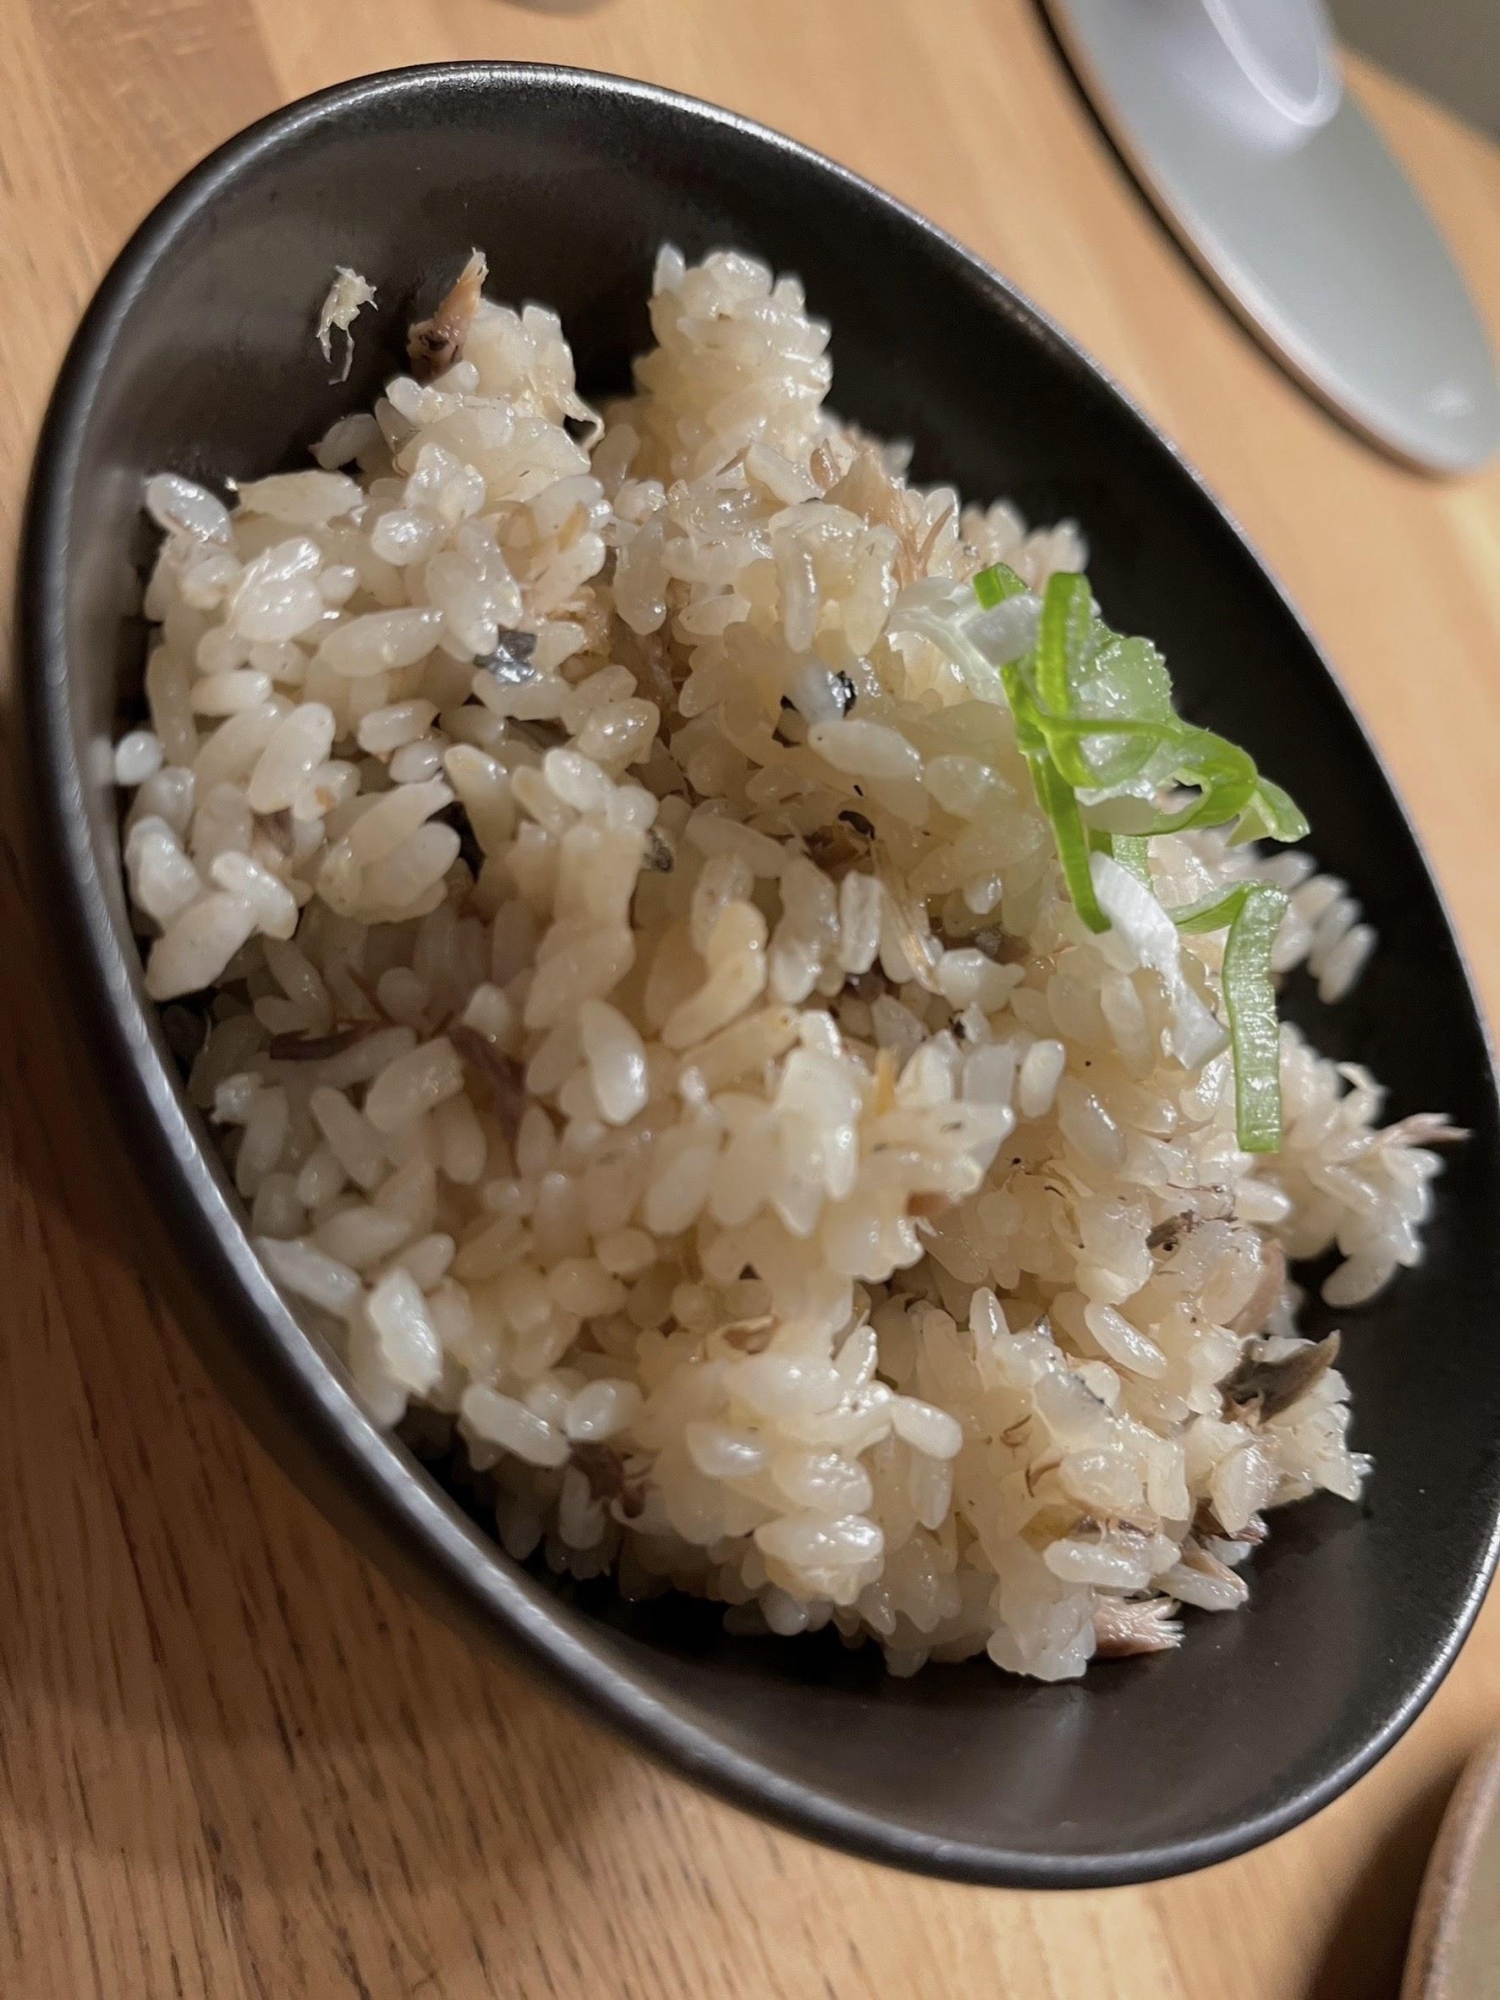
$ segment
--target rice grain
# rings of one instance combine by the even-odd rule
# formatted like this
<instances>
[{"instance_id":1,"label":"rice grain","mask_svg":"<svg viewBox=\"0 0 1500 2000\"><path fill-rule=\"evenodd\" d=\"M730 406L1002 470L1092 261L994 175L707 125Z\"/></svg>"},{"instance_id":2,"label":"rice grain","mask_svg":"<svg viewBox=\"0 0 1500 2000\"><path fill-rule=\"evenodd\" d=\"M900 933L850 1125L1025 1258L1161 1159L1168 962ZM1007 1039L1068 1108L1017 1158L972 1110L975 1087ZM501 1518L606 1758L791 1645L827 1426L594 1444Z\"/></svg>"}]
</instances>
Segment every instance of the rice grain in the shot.
<instances>
[{"instance_id":1,"label":"rice grain","mask_svg":"<svg viewBox=\"0 0 1500 2000\"><path fill-rule=\"evenodd\" d=\"M164 537L146 592L145 720L115 745L125 872L154 999L209 993L207 1039L182 1007L164 1025L193 1055L188 1094L214 1121L268 1272L331 1336L372 1419L394 1425L415 1400L453 1419L511 1556L722 1599L737 1627L878 1642L893 1673L976 1654L1046 1680L1179 1642L1175 1606L1230 1611L1249 1594L1236 1570L1272 1509L1318 1488L1357 1497L1369 1462L1348 1447L1348 1387L1329 1350L1298 1341L1287 1261L1339 1253L1323 1297L1352 1308L1418 1259L1447 1126L1421 1113L1382 1128L1379 1086L1282 1028L1283 1150L1241 1153L1222 1027L1222 940L1155 928L1146 954L1079 921L999 689L980 693L929 634L983 565L1008 563L1029 587L983 617L994 658L1030 648L1048 575L1084 562L1080 533L910 485L903 460L830 415L828 337L795 282L733 252L690 265L669 246L660 256L633 395L597 414L580 399L557 317L485 301L473 263L459 313L370 411L338 418L301 472L276 472L222 499L172 472L149 481L144 504ZM1328 1003L1349 992L1375 945L1351 889L1295 851L1270 858L1200 829L1151 839L1153 884L1166 905L1265 878L1289 892L1274 968L1305 964ZM342 273L321 330L349 326L369 288ZM1139 894L1100 856L1101 897Z\"/></svg>"}]
</instances>

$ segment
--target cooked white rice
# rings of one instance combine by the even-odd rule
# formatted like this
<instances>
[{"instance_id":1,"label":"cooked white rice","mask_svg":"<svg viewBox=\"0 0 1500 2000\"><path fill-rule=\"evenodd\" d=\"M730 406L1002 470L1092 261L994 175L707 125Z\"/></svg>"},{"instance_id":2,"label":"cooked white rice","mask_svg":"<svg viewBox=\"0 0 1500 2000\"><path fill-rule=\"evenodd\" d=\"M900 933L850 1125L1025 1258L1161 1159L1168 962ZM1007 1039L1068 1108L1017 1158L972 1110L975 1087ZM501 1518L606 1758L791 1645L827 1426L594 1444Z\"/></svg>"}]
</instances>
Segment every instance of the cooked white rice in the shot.
<instances>
[{"instance_id":1,"label":"cooked white rice","mask_svg":"<svg viewBox=\"0 0 1500 2000\"><path fill-rule=\"evenodd\" d=\"M1085 559L1080 534L905 484L901 459L829 415L827 337L796 282L728 253L691 268L662 252L636 395L597 420L576 394L570 351L551 312L483 304L459 362L429 386L398 377L369 416L342 417L313 453L319 468L244 485L233 508L169 473L146 496L165 541L147 592L149 720L117 746L130 893L151 940L145 981L179 1047L201 1039L191 1097L216 1123L267 1268L338 1348L381 1425L425 1405L491 1477L504 1547L643 1596L676 1586L724 1601L734 1629L876 1638L894 1672L975 1653L1044 1679L1080 1674L1091 1656L1175 1645L1175 1607L1235 1608L1265 1510L1323 1488L1354 1500L1367 1462L1348 1449L1345 1381L1296 1331L1287 1260L1341 1252L1324 1297L1353 1306L1419 1257L1441 1120L1378 1129L1379 1087L1283 1030L1284 1147L1272 1157L1237 1150L1229 1056L1188 1069L1170 1054L1166 987L1075 916L1005 708L977 702L931 642L902 629L904 607L1002 558L1034 586ZM1307 960L1329 1000L1348 990L1373 942L1344 884L1196 833L1152 842L1157 892L1177 904L1254 870L1293 890L1276 966ZM1222 938L1184 939L1186 980L1215 1006Z\"/></svg>"}]
</instances>

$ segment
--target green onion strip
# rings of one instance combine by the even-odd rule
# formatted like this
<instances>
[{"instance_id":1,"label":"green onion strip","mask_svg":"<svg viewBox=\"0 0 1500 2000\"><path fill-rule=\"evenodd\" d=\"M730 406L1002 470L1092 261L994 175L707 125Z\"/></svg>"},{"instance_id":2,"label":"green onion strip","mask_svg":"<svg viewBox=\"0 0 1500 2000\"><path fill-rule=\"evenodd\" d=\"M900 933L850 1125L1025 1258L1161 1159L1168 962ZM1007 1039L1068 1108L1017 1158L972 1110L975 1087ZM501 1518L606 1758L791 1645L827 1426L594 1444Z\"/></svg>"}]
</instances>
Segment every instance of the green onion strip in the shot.
<instances>
[{"instance_id":1,"label":"green onion strip","mask_svg":"<svg viewBox=\"0 0 1500 2000\"><path fill-rule=\"evenodd\" d=\"M1068 672L1069 647L1079 648L1079 616L1086 623L1091 611L1091 597L1083 576L1061 575L1053 579L1044 601L1037 652L1038 698L1034 697L1019 663L1002 666L1001 677L1017 727L1018 742L1030 769L1037 797L1051 825L1069 894L1086 926L1098 933L1110 927L1098 904L1089 867L1090 841L1072 784L1064 776L1048 742L1046 704L1064 714L1069 703ZM1023 579L1004 565L995 565L975 578L974 587L982 606L990 608L1027 589ZM1054 591L1053 584L1069 586Z\"/></svg>"},{"instance_id":2,"label":"green onion strip","mask_svg":"<svg viewBox=\"0 0 1500 2000\"><path fill-rule=\"evenodd\" d=\"M1170 913L1182 932L1204 933L1228 928L1221 977L1234 1061L1237 1139L1245 1152L1273 1152L1279 1149L1282 1123L1279 1027L1271 965L1272 949L1289 901L1286 892L1269 884L1249 881L1224 894Z\"/></svg>"},{"instance_id":3,"label":"green onion strip","mask_svg":"<svg viewBox=\"0 0 1500 2000\"><path fill-rule=\"evenodd\" d=\"M1152 887L1152 879L1150 874L1148 841L1146 837L1115 834L1111 841L1111 851L1114 859L1136 876L1148 889Z\"/></svg>"},{"instance_id":4,"label":"green onion strip","mask_svg":"<svg viewBox=\"0 0 1500 2000\"><path fill-rule=\"evenodd\" d=\"M1086 577L1060 571L1045 586L1034 652L998 669L1040 805L1051 826L1068 893L1085 925L1097 933L1110 928L1095 894L1089 863L1090 851L1105 850L1150 888L1148 842L1152 835L1233 824L1233 839L1298 840L1308 823L1285 791L1261 776L1248 753L1211 732L1189 725L1171 711L1169 687L1158 656L1142 641L1120 640L1097 621ZM1279 1035L1270 955L1289 898L1272 885L1248 881L1207 902L1170 913L1181 930L1200 933L1227 929L1221 982L1234 1062L1238 1143L1245 1152L1273 1152L1280 1144ZM1197 795L1173 811L1157 812L1135 834L1109 833L1089 823L1078 793L1104 799L1157 781L1191 788ZM976 575L972 586L981 607L989 610L1028 588L1018 573L999 563ZM1106 696L1107 714L1079 712L1079 688Z\"/></svg>"}]
</instances>

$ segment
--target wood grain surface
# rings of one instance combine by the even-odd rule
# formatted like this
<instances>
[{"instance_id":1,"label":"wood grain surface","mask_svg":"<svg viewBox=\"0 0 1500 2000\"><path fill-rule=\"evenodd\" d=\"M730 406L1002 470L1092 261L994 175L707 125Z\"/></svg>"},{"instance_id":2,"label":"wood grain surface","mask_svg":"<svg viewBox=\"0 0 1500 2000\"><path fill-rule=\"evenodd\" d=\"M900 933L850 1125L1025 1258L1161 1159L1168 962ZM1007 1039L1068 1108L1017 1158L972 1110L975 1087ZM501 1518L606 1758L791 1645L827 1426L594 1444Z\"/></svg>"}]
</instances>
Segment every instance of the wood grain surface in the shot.
<instances>
[{"instance_id":1,"label":"wood grain surface","mask_svg":"<svg viewBox=\"0 0 1500 2000\"><path fill-rule=\"evenodd\" d=\"M1447 1685L1405 1742L1349 1797L1273 1847L1200 1876L1136 1890L1044 1897L943 1887L828 1855L702 1799L465 1647L399 1597L325 1526L238 1428L121 1246L25 941L22 892L11 844L0 855L0 922L23 930L0 969L0 1275L0 1994L7 2000L140 1996L504 2000L928 2000L1365 2000L1393 1994L1424 1856L1463 1754L1500 1719L1500 1606L1492 1603ZM9 563L36 426L62 349L91 288L137 218L204 150L280 101L370 68L452 57L537 58L628 72L711 97L792 132L889 187L990 258L1096 353L1201 468L1292 591L1374 729L1423 828L1493 1011L1500 1005L1500 884L1491 833L1500 760L1500 476L1442 485L1393 468L1342 433L1276 371L1199 284L1130 188L1078 101L1030 0L620 0L531 11L484 0L6 0L0 6L0 513ZM1388 81L1360 68L1357 87L1441 218L1481 294L1500 315L1500 154Z\"/></svg>"}]
</instances>

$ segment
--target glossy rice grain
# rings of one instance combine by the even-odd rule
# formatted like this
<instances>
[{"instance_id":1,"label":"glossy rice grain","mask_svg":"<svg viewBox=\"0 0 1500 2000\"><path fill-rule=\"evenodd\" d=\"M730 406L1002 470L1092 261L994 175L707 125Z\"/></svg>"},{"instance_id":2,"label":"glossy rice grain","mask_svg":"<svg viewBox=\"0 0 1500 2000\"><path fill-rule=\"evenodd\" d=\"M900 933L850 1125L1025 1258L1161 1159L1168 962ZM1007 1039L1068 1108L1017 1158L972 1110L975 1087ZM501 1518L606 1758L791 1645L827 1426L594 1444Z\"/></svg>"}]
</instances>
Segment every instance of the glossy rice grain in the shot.
<instances>
[{"instance_id":1,"label":"glossy rice grain","mask_svg":"<svg viewBox=\"0 0 1500 2000\"><path fill-rule=\"evenodd\" d=\"M646 1596L673 1585L721 1600L735 1629L872 1640L896 1673L984 1651L1002 1668L1052 1679L1179 1641L1178 1614L1235 1610L1266 1512L1323 1487L1352 1500L1365 1477L1333 1351L1300 1340L1289 1262L1338 1250L1325 1297L1352 1307L1420 1257L1442 1120L1380 1128L1379 1085L1282 1030L1283 1150L1241 1154L1218 1013L1222 938L1185 935L1170 965L1133 964L1076 918L1005 707L978 700L922 631L922 617L1000 559L1032 588L1086 560L1080 533L907 483L902 458L830 416L827 335L796 283L733 253L693 266L663 250L634 395L599 414L580 400L558 320L485 302L364 414L340 418L312 451L317 468L246 483L233 507L168 470L144 496L163 538L145 607L155 625L142 720L116 747L127 877L157 1001L206 994L209 1026L188 1087L218 1129L267 1269L338 1351L379 1423L424 1405L486 1482L505 1549ZM1260 872L1291 892L1275 965L1307 963L1327 1000L1347 992L1375 944L1352 892L1294 853L1267 860L1200 832L1152 842L1156 894L1173 906ZM1035 601L1006 605L1005 645L1031 643ZM350 327L360 285L346 273L325 327ZM1203 1033L1180 1033L1189 989Z\"/></svg>"}]
</instances>

